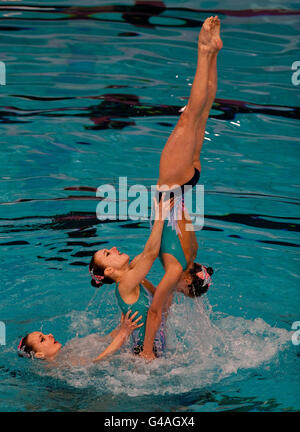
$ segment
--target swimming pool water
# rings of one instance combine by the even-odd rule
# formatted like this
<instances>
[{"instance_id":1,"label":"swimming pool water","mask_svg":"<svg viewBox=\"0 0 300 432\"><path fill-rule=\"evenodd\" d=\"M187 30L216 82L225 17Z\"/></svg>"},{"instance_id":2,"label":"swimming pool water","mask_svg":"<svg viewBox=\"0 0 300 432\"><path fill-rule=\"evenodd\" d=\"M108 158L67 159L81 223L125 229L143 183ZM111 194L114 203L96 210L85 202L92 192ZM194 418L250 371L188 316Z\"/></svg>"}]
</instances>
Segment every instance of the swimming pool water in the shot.
<instances>
[{"instance_id":1,"label":"swimming pool water","mask_svg":"<svg viewBox=\"0 0 300 432\"><path fill-rule=\"evenodd\" d=\"M1 60L6 64L6 86L1 86L0 128L0 237L1 265L0 320L6 324L6 346L0 346L0 411L299 411L299 346L291 344L292 324L299 320L299 146L299 87L292 83L292 63L299 60L299 10L293 1L220 2L174 1L140 3L132 1L88 1L69 0L57 2L21 1L0 5L1 31ZM21 336L34 329L52 333L72 350L96 354L104 343L96 334L104 335L114 328L120 318L112 287L96 292L90 285L87 265L93 252L103 246L117 246L132 257L141 251L149 233L148 222L118 221L101 223L96 217L96 188L103 183L117 184L119 176L127 176L129 185L142 184L148 187L156 183L160 153L188 97L196 66L198 32L205 17L216 14L221 18L223 47L218 60L219 80L217 97L208 121L203 149L201 180L205 187L205 227L196 233L199 244L198 260L215 268L214 283L204 300L196 302L177 296L170 313L166 356L149 365L131 357L128 346L108 361L92 367L48 370L42 362L32 362L16 357L16 347ZM150 280L156 285L163 273L160 263L156 262L150 272Z\"/></svg>"}]
</instances>

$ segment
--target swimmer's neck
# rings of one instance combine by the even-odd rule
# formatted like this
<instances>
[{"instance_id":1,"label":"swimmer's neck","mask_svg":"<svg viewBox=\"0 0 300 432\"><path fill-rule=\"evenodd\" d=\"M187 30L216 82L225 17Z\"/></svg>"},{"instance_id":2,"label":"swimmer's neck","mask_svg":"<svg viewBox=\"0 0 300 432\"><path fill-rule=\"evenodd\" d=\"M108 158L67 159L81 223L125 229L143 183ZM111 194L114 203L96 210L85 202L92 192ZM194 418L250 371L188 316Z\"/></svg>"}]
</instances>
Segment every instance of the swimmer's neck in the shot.
<instances>
[{"instance_id":1,"label":"swimmer's neck","mask_svg":"<svg viewBox=\"0 0 300 432\"><path fill-rule=\"evenodd\" d=\"M131 263L127 264L126 263L126 267L124 266L119 272L115 274L113 278L112 278L116 284L119 284L127 273L131 270Z\"/></svg>"},{"instance_id":2,"label":"swimmer's neck","mask_svg":"<svg viewBox=\"0 0 300 432\"><path fill-rule=\"evenodd\" d=\"M58 354L62 350L63 346L61 345L57 351L56 352L56 353L51 356L43 358L45 359L44 360L48 361L46 362L50 362L50 363L55 361Z\"/></svg>"}]
</instances>

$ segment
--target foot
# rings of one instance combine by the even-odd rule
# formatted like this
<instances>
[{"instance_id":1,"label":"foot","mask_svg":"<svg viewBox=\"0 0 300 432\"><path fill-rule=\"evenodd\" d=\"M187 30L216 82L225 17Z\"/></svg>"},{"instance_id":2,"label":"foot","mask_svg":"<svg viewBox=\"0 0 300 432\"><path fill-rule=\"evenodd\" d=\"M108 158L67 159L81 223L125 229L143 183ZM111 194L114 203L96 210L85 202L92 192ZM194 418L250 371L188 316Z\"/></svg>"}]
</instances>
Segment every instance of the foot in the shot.
<instances>
[{"instance_id":1,"label":"foot","mask_svg":"<svg viewBox=\"0 0 300 432\"><path fill-rule=\"evenodd\" d=\"M207 53L211 54L216 53L221 49L223 45L222 41L220 37L220 20L216 15L215 17L211 16L205 20L202 27L199 35L198 46L199 50L203 53Z\"/></svg>"},{"instance_id":2,"label":"foot","mask_svg":"<svg viewBox=\"0 0 300 432\"><path fill-rule=\"evenodd\" d=\"M199 50L203 52L209 52L210 50L210 45L212 36L211 33L213 18L212 16L205 20L202 26L201 30L199 34L198 45Z\"/></svg>"},{"instance_id":3,"label":"foot","mask_svg":"<svg viewBox=\"0 0 300 432\"><path fill-rule=\"evenodd\" d=\"M223 43L220 36L220 21L217 15L213 18L212 27L212 31L211 29L212 34L211 45L213 52L217 53L222 48L223 44Z\"/></svg>"}]
</instances>

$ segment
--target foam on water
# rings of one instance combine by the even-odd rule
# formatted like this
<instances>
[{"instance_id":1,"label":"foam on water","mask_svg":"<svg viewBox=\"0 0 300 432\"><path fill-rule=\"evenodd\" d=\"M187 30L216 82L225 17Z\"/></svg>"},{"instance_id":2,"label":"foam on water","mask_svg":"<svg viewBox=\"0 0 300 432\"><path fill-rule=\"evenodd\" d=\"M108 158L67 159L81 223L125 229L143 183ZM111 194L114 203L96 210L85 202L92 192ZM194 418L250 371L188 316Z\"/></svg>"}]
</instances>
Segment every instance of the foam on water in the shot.
<instances>
[{"instance_id":1,"label":"foam on water","mask_svg":"<svg viewBox=\"0 0 300 432\"><path fill-rule=\"evenodd\" d=\"M287 330L273 327L267 324L263 319L247 320L241 317L227 316L223 314L213 312L207 301L191 301L187 299L180 299L172 306L169 316L167 329L168 335L167 342L168 346L164 356L150 363L146 363L130 353L130 343L109 359L95 365L75 367L69 365L65 367L69 358L80 355L91 359L104 349L108 342L96 333L84 338L75 338L66 345L60 357L60 366L56 369L51 370L51 375L76 388L93 388L99 394L121 395L125 394L132 397L146 395L175 395L197 390L217 382L243 369L256 368L262 366L268 367L269 361L275 361L274 357L290 341L291 335ZM78 314L75 318L78 330ZM83 326L88 325L85 319Z\"/></svg>"}]
</instances>

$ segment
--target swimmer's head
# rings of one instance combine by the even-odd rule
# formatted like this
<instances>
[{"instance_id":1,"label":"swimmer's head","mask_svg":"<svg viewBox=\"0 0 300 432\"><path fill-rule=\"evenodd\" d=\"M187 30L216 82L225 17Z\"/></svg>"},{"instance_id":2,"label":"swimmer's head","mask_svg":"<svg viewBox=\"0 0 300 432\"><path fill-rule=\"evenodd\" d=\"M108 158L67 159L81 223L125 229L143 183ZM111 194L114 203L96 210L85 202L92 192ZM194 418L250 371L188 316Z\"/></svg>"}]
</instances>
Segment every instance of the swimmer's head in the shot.
<instances>
[{"instance_id":1,"label":"swimmer's head","mask_svg":"<svg viewBox=\"0 0 300 432\"><path fill-rule=\"evenodd\" d=\"M18 347L18 352L19 356L28 358L49 359L53 358L58 352L63 345L56 341L52 334L45 335L41 332L32 332L27 335L23 338L21 340Z\"/></svg>"},{"instance_id":2,"label":"swimmer's head","mask_svg":"<svg viewBox=\"0 0 300 432\"><path fill-rule=\"evenodd\" d=\"M213 273L213 269L210 267L206 267L198 263L193 263L193 267L186 272L184 272L176 287L177 291L182 292L187 296L192 298L199 297L207 292L212 282L211 277Z\"/></svg>"},{"instance_id":3,"label":"swimmer's head","mask_svg":"<svg viewBox=\"0 0 300 432\"><path fill-rule=\"evenodd\" d=\"M119 252L117 248L115 247L109 249L102 249L96 252L93 256L89 265L89 271L91 275L92 279L91 284L95 287L100 287L104 284L111 284L116 281L117 277L128 267L130 257L127 254Z\"/></svg>"}]
</instances>

